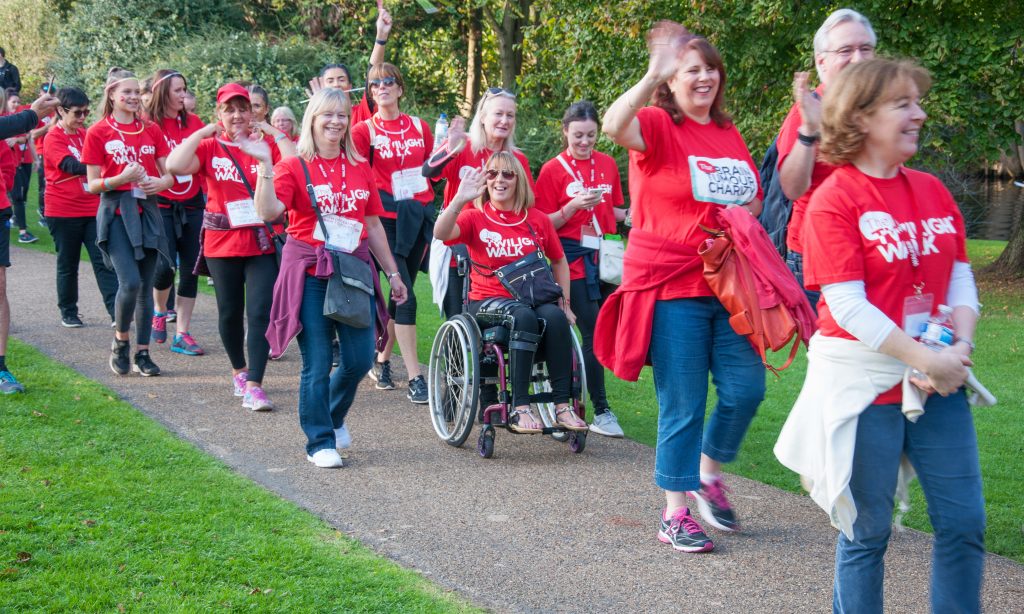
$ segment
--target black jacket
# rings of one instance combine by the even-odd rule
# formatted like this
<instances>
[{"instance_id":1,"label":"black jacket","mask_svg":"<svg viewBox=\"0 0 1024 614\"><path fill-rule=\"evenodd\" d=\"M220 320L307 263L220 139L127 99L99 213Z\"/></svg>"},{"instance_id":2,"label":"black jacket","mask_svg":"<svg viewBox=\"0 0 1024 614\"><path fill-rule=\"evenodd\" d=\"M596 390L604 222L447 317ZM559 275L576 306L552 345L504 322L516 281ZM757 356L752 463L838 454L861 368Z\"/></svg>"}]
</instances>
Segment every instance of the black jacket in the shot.
<instances>
[{"instance_id":1,"label":"black jacket","mask_svg":"<svg viewBox=\"0 0 1024 614\"><path fill-rule=\"evenodd\" d=\"M20 78L20 74L18 69L15 65L8 61L2 66L0 66L0 88L4 89L11 88L20 91L22 86Z\"/></svg>"},{"instance_id":2,"label":"black jacket","mask_svg":"<svg viewBox=\"0 0 1024 614\"><path fill-rule=\"evenodd\" d=\"M0 139L4 139L15 136L27 133L37 127L39 119L36 113L29 108L24 111L10 115L0 117Z\"/></svg>"}]
</instances>

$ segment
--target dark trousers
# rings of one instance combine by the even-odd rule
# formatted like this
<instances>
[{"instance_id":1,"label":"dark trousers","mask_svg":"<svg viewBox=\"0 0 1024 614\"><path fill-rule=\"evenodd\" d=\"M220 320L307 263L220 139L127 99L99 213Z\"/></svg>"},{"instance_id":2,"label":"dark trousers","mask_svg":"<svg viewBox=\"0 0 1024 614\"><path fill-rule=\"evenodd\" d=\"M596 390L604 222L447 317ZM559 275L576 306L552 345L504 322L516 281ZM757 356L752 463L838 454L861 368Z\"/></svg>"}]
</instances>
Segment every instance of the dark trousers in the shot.
<instances>
[{"instance_id":1,"label":"dark trousers","mask_svg":"<svg viewBox=\"0 0 1024 614\"><path fill-rule=\"evenodd\" d=\"M182 228L180 237L175 237L174 222L171 209L161 209L164 226L167 253L172 263L177 263L175 268L162 259L158 265L154 284L155 290L166 290L173 287L176 268L180 277L177 291L178 297L193 298L197 297L198 280L193 271L199 255L200 241L200 233L204 211L196 208L185 208L186 221ZM169 299L168 308L171 308L172 304Z\"/></svg>"},{"instance_id":2,"label":"dark trousers","mask_svg":"<svg viewBox=\"0 0 1024 614\"><path fill-rule=\"evenodd\" d=\"M426 240L421 233L411 248L408 258L394 253L394 247L397 243L397 220L381 217L380 219L397 266L397 270L408 291L406 302L401 305L396 305L393 300L389 299L388 308L390 316L400 325L416 325L416 319L417 305L414 286L427 245Z\"/></svg>"},{"instance_id":3,"label":"dark trousers","mask_svg":"<svg viewBox=\"0 0 1024 614\"><path fill-rule=\"evenodd\" d=\"M44 166L42 156L37 156L38 162L37 176L38 180L38 189L37 194L38 208L38 212L41 219L45 217L45 199L44 199L46 183Z\"/></svg>"},{"instance_id":4,"label":"dark trousers","mask_svg":"<svg viewBox=\"0 0 1024 614\"><path fill-rule=\"evenodd\" d=\"M26 203L32 172L32 164L24 163L18 165L12 187L8 193L14 213L14 222L19 230L27 230L26 209Z\"/></svg>"},{"instance_id":5,"label":"dark trousers","mask_svg":"<svg viewBox=\"0 0 1024 614\"><path fill-rule=\"evenodd\" d=\"M62 317L78 315L78 301L79 295L78 274L82 246L86 248L103 301L111 320L115 319L115 300L118 288L118 282L116 274L104 265L101 252L96 244L96 216L85 217L51 217L48 221L57 254L56 281L58 304Z\"/></svg>"},{"instance_id":6,"label":"dark trousers","mask_svg":"<svg viewBox=\"0 0 1024 614\"><path fill-rule=\"evenodd\" d=\"M269 322L273 289L278 271L275 254L268 254L259 256L218 258L206 257L211 276L215 282L219 332L233 369L241 369L247 366L245 350L248 349L248 381L261 383L263 378L270 351L266 333ZM249 327L246 336L246 323Z\"/></svg>"},{"instance_id":7,"label":"dark trousers","mask_svg":"<svg viewBox=\"0 0 1024 614\"><path fill-rule=\"evenodd\" d=\"M606 290L614 288L602 283L602 299L592 301L588 296L585 278L570 281L570 306L576 317L576 324L581 334L581 346L586 374L588 392L595 411L607 410L609 406L606 393L604 368L596 358L593 351L594 332L598 315Z\"/></svg>"},{"instance_id":8,"label":"dark trousers","mask_svg":"<svg viewBox=\"0 0 1024 614\"><path fill-rule=\"evenodd\" d=\"M463 295L465 282L465 278L459 275L455 267L450 267L449 270L447 289L443 301L442 308L445 318L447 319L463 311Z\"/></svg>"},{"instance_id":9,"label":"dark trousers","mask_svg":"<svg viewBox=\"0 0 1024 614\"><path fill-rule=\"evenodd\" d=\"M156 249L144 249L144 257L136 261L135 250L130 241L121 218L117 215L110 226L107 247L108 254L112 262L118 281L118 287L115 299L115 314L116 330L123 333L129 331L133 316L136 324L136 339L138 345L149 345L152 327L153 298L152 285L158 254Z\"/></svg>"}]
</instances>

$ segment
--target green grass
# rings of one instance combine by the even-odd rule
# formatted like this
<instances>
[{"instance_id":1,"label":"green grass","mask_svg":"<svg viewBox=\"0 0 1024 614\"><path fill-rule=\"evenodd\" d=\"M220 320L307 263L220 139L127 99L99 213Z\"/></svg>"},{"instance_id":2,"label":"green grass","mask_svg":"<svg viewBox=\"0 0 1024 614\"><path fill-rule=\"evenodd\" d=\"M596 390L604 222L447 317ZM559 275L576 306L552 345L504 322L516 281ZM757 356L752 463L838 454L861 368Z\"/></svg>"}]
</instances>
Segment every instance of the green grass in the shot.
<instances>
[{"instance_id":1,"label":"green grass","mask_svg":"<svg viewBox=\"0 0 1024 614\"><path fill-rule=\"evenodd\" d=\"M0 398L0 611L206 611L210 610L416 612L471 611L470 607L413 573L383 559L308 513L245 479L115 398L111 391L52 361L29 346L12 340L19 375L29 393Z\"/></svg>"}]
</instances>

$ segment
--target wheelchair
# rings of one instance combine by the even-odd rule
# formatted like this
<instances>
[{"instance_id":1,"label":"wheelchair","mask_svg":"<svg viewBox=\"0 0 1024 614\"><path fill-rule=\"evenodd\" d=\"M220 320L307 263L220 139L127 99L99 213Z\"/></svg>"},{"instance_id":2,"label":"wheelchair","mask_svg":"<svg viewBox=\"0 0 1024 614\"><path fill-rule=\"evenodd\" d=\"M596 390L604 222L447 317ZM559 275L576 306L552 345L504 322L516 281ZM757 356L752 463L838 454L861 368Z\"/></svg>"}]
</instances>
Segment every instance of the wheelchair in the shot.
<instances>
[{"instance_id":1,"label":"wheelchair","mask_svg":"<svg viewBox=\"0 0 1024 614\"><path fill-rule=\"evenodd\" d=\"M482 458L491 458L494 453L496 428L504 428L510 431L508 421L512 407L509 348L523 341L521 333L513 334L511 317L498 314L480 314L480 320L464 310L445 321L436 333L430 353L428 374L429 408L434 430L443 441L455 447L461 447L469 437L475 422L481 423L476 449ZM554 402L546 365L540 351L536 351L530 382L530 404L543 424L542 434L549 435L557 441L566 442L573 453L582 453L585 449L587 432L569 430L557 424ZM582 348L574 328L571 333L573 343L570 394L570 407L581 419L585 419L586 387ZM484 408L480 402L482 386L497 386L497 404ZM536 343L543 335L545 323L541 318L541 335L525 341ZM465 275L464 307L467 303L469 279ZM484 375L483 371L496 369L496 375ZM459 271L465 271L464 263L459 259Z\"/></svg>"}]
</instances>

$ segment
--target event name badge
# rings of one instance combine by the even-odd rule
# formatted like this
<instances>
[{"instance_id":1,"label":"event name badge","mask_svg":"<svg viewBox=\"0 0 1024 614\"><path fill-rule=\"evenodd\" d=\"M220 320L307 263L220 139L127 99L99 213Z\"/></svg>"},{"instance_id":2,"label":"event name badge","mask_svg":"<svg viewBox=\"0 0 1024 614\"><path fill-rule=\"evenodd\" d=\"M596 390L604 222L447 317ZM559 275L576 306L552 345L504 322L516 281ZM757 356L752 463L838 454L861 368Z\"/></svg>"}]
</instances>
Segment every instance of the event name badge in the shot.
<instances>
[{"instance_id":1,"label":"event name badge","mask_svg":"<svg viewBox=\"0 0 1024 614\"><path fill-rule=\"evenodd\" d=\"M231 228L236 228L262 226L264 222L257 213L253 199L244 199L226 203L225 208Z\"/></svg>"},{"instance_id":2,"label":"event name badge","mask_svg":"<svg viewBox=\"0 0 1024 614\"><path fill-rule=\"evenodd\" d=\"M133 198L144 200L150 198L141 187L134 183L130 185Z\"/></svg>"},{"instance_id":3,"label":"event name badge","mask_svg":"<svg viewBox=\"0 0 1024 614\"><path fill-rule=\"evenodd\" d=\"M425 191L428 187L426 179L423 175L420 167L395 171L392 175L392 195L395 200L408 200L413 198L417 194Z\"/></svg>"},{"instance_id":4,"label":"event name badge","mask_svg":"<svg viewBox=\"0 0 1024 614\"><path fill-rule=\"evenodd\" d=\"M192 179L192 175L175 175L176 182L182 184L191 183Z\"/></svg>"},{"instance_id":5,"label":"event name badge","mask_svg":"<svg viewBox=\"0 0 1024 614\"><path fill-rule=\"evenodd\" d=\"M586 224L581 227L581 237L580 242L582 247L590 249L600 249L600 237L597 231L592 224Z\"/></svg>"},{"instance_id":6,"label":"event name badge","mask_svg":"<svg viewBox=\"0 0 1024 614\"><path fill-rule=\"evenodd\" d=\"M343 216L331 214L323 214L322 219L330 237L324 239L322 226L318 223L314 226L313 238L324 242L328 249L348 253L354 252L359 244L363 228L363 223Z\"/></svg>"},{"instance_id":7,"label":"event name badge","mask_svg":"<svg viewBox=\"0 0 1024 614\"><path fill-rule=\"evenodd\" d=\"M903 329L905 333L914 338L918 338L931 316L934 299L933 293L925 293L923 294L915 294L907 297L904 302L904 306Z\"/></svg>"},{"instance_id":8,"label":"event name badge","mask_svg":"<svg viewBox=\"0 0 1024 614\"><path fill-rule=\"evenodd\" d=\"M90 193L89 189L89 185L88 181L83 181L81 185L82 185L83 192L88 193Z\"/></svg>"}]
</instances>

